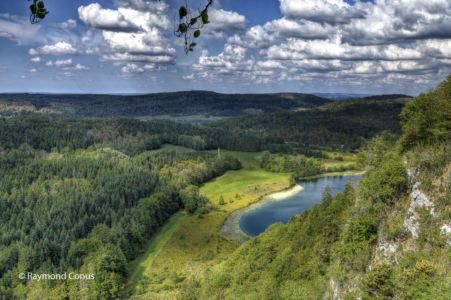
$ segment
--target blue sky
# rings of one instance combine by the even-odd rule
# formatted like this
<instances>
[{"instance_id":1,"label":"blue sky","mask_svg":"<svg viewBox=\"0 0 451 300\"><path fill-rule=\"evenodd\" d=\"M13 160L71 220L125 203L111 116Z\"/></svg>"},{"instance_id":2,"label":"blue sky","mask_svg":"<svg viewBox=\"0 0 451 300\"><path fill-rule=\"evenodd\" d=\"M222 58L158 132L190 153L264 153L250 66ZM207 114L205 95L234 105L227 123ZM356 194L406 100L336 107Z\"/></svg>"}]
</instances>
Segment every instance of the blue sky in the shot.
<instances>
[{"instance_id":1,"label":"blue sky","mask_svg":"<svg viewBox=\"0 0 451 300\"><path fill-rule=\"evenodd\" d=\"M211 24L205 27L195 52L188 55L184 54L182 41L173 35L177 10L184 0L155 1L151 0L44 0L50 13L46 19L37 25L31 25L28 20L28 0L17 0L0 2L0 92L140 93L200 89L231 93L254 92L336 92L359 93L405 93L414 95L430 89L451 73L451 2L447 0L350 1L332 0L217 0L210 12ZM187 0L191 8L201 7L205 0Z\"/></svg>"}]
</instances>

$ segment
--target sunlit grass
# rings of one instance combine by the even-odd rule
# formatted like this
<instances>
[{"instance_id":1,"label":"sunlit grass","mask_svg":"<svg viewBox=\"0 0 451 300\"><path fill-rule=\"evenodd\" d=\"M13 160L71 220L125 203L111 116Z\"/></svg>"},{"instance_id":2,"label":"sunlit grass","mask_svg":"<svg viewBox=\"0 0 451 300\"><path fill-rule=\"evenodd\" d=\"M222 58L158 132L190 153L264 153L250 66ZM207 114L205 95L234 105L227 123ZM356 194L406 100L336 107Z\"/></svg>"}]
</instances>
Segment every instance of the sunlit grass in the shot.
<instances>
[{"instance_id":1,"label":"sunlit grass","mask_svg":"<svg viewBox=\"0 0 451 300\"><path fill-rule=\"evenodd\" d=\"M124 294L125 296L136 289L139 284L138 280L142 278L150 275L151 267L155 259L175 232L187 217L185 213L180 212L174 215L158 232L153 239L150 240L147 246L145 246L145 253L133 261L129 265L129 276Z\"/></svg>"},{"instance_id":2,"label":"sunlit grass","mask_svg":"<svg viewBox=\"0 0 451 300\"><path fill-rule=\"evenodd\" d=\"M239 246L238 242L226 240L219 233L220 229L230 212L249 205L267 194L285 189L290 186L290 174L270 173L260 169L258 161L261 153L234 152L221 150L221 155L231 155L241 160L243 164L243 169L236 171L231 171L202 186L201 191L220 210L213 211L202 217L187 215L180 219L180 225L173 231L161 232L165 235L171 233L171 237L160 247L152 245L153 241L148 249L160 249L150 251L137 263L130 269L142 268L140 280L135 277L133 281L138 282L133 299L148 299L158 294L158 298L171 298L175 289L179 287L180 281L189 276L200 276L205 269L215 265L231 253ZM219 196L224 198L225 205L219 205ZM133 274L140 273L133 270Z\"/></svg>"}]
</instances>

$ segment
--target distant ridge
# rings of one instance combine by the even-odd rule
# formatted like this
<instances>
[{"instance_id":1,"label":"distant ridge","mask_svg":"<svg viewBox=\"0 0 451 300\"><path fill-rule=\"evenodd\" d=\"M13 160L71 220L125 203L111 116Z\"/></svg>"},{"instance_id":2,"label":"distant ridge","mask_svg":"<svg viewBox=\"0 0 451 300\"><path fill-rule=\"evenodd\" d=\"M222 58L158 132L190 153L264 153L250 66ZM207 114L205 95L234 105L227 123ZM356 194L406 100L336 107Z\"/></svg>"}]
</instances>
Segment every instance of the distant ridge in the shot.
<instances>
[{"instance_id":1,"label":"distant ridge","mask_svg":"<svg viewBox=\"0 0 451 300\"><path fill-rule=\"evenodd\" d=\"M391 100L405 98L409 99L413 98L412 96L401 94L388 94L384 95L374 95L366 97L362 98L364 99L373 100Z\"/></svg>"},{"instance_id":2,"label":"distant ridge","mask_svg":"<svg viewBox=\"0 0 451 300\"><path fill-rule=\"evenodd\" d=\"M368 94L352 93L313 93L314 95L325 98L333 100L341 100L353 98L363 98L367 97L372 96L372 94Z\"/></svg>"},{"instance_id":3,"label":"distant ridge","mask_svg":"<svg viewBox=\"0 0 451 300\"><path fill-rule=\"evenodd\" d=\"M387 94L375 95L371 94L349 93L314 93L314 95L325 98L333 100L337 100L364 99L376 100L380 99L385 100L389 100L403 98L413 98L412 96L401 94Z\"/></svg>"},{"instance_id":4,"label":"distant ridge","mask_svg":"<svg viewBox=\"0 0 451 300\"><path fill-rule=\"evenodd\" d=\"M263 94L223 94L206 91L189 91L185 92L174 92L137 95L111 95L89 94L31 94L27 93L9 94L0 94L0 111L4 116L8 111L19 112L39 112L63 114L70 116L132 116L137 117L167 115L200 115L223 116L235 116L252 113L289 111L317 107L332 101L328 99L309 94L285 93Z\"/></svg>"}]
</instances>

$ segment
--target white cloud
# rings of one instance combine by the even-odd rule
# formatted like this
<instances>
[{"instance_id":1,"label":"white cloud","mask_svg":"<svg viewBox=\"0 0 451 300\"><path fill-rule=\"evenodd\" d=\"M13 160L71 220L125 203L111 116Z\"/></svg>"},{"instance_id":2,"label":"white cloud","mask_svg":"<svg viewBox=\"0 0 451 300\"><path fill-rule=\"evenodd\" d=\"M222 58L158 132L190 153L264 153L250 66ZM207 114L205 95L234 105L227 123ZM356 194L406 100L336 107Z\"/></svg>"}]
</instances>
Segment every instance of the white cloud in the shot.
<instances>
[{"instance_id":1,"label":"white cloud","mask_svg":"<svg viewBox=\"0 0 451 300\"><path fill-rule=\"evenodd\" d=\"M451 72L451 2L447 0L376 0L372 2L357 1L353 4L340 0L279 0L282 14L281 18L259 25L251 26L244 34L236 33L228 39L223 52L213 56L204 51L194 67L195 75L210 79L232 80L231 73L236 82L247 83L263 83L283 81L316 82L332 78L347 85L364 84L374 86L387 84L388 79L397 78L407 85L407 80L425 84L430 80L437 80ZM413 75L423 78L420 80L412 80Z\"/></svg>"},{"instance_id":2,"label":"white cloud","mask_svg":"<svg viewBox=\"0 0 451 300\"><path fill-rule=\"evenodd\" d=\"M62 68L65 70L70 70L79 71L84 70L88 70L90 69L86 66L78 63L77 64L70 66Z\"/></svg>"},{"instance_id":3,"label":"white cloud","mask_svg":"<svg viewBox=\"0 0 451 300\"><path fill-rule=\"evenodd\" d=\"M41 27L38 25L34 25L30 24L29 19L24 17L17 16L6 14L0 14L0 38L7 38L16 42L20 44L29 44L34 41L37 37L37 33Z\"/></svg>"},{"instance_id":4,"label":"white cloud","mask_svg":"<svg viewBox=\"0 0 451 300\"><path fill-rule=\"evenodd\" d=\"M162 14L166 12L168 8L168 4L164 1L146 0L113 0L119 8L120 7L126 7L141 11L151 11Z\"/></svg>"},{"instance_id":5,"label":"white cloud","mask_svg":"<svg viewBox=\"0 0 451 300\"><path fill-rule=\"evenodd\" d=\"M334 24L351 22L352 19L357 18L363 18L365 14L363 10L359 6L361 5L351 5L342 0L280 0L280 7L283 14L288 17L291 18L308 20L320 23L327 23Z\"/></svg>"},{"instance_id":6,"label":"white cloud","mask_svg":"<svg viewBox=\"0 0 451 300\"><path fill-rule=\"evenodd\" d=\"M212 9L209 11L210 23L206 28L209 30L224 32L238 30L244 30L246 25L246 20L245 16L241 15L236 12L223 10L224 9Z\"/></svg>"},{"instance_id":7,"label":"white cloud","mask_svg":"<svg viewBox=\"0 0 451 300\"><path fill-rule=\"evenodd\" d=\"M155 28L150 31L146 33L140 33L132 34L120 32L103 31L103 37L106 42L111 50L115 51L133 53L155 55L166 54L175 54L175 49L171 47L161 38L161 33Z\"/></svg>"},{"instance_id":8,"label":"white cloud","mask_svg":"<svg viewBox=\"0 0 451 300\"><path fill-rule=\"evenodd\" d=\"M399 0L395 1L383 0L376 0L375 3L368 3L365 7L365 18L356 20L343 26L344 38L355 43L390 43L398 41L417 39L442 38L451 38L451 2L448 0Z\"/></svg>"},{"instance_id":9,"label":"white cloud","mask_svg":"<svg viewBox=\"0 0 451 300\"><path fill-rule=\"evenodd\" d=\"M58 42L52 45L46 45L42 47L38 48L32 48L29 50L29 54L32 55L64 55L75 54L79 51L77 49L73 47L70 43L66 42Z\"/></svg>"},{"instance_id":10,"label":"white cloud","mask_svg":"<svg viewBox=\"0 0 451 300\"><path fill-rule=\"evenodd\" d=\"M102 59L106 61L112 61L118 64L130 62L141 63L150 63L161 64L165 65L174 63L174 57L170 55L135 55L127 53L113 53L111 54L106 54L102 56Z\"/></svg>"},{"instance_id":11,"label":"white cloud","mask_svg":"<svg viewBox=\"0 0 451 300\"><path fill-rule=\"evenodd\" d=\"M63 29L71 29L76 28L77 24L76 20L70 19L67 20L63 22L59 23L59 27Z\"/></svg>"},{"instance_id":12,"label":"white cloud","mask_svg":"<svg viewBox=\"0 0 451 300\"><path fill-rule=\"evenodd\" d=\"M290 37L296 37L310 39L324 39L335 33L334 26L327 24L323 24L315 22L305 20L299 21L290 19L285 17L280 19L270 22L265 25L265 30L269 32L275 33L281 36Z\"/></svg>"},{"instance_id":13,"label":"white cloud","mask_svg":"<svg viewBox=\"0 0 451 300\"><path fill-rule=\"evenodd\" d=\"M36 57L32 57L30 60L35 63L40 63L41 61L41 57L37 56Z\"/></svg>"},{"instance_id":14,"label":"white cloud","mask_svg":"<svg viewBox=\"0 0 451 300\"><path fill-rule=\"evenodd\" d=\"M140 29L135 24L126 19L124 15L119 10L105 9L98 3L93 3L87 6L80 6L78 9L79 18L86 24L92 27L100 29L115 31L124 31L126 32L137 31Z\"/></svg>"},{"instance_id":15,"label":"white cloud","mask_svg":"<svg viewBox=\"0 0 451 300\"><path fill-rule=\"evenodd\" d=\"M51 66L60 67L72 65L72 59L68 59L64 60L48 61L44 64L47 66Z\"/></svg>"},{"instance_id":16,"label":"white cloud","mask_svg":"<svg viewBox=\"0 0 451 300\"><path fill-rule=\"evenodd\" d=\"M121 71L124 73L143 73L145 71L144 68L141 67L136 64L130 63L127 64L121 68Z\"/></svg>"},{"instance_id":17,"label":"white cloud","mask_svg":"<svg viewBox=\"0 0 451 300\"><path fill-rule=\"evenodd\" d=\"M94 29L90 29L87 34L83 37L84 42L91 44L94 42L96 45L94 48L86 49L86 54L94 54L99 53L103 61L113 61L115 66L120 66L123 73L138 73L154 69L158 65L174 64L176 51L169 39L166 36L172 25L167 16L167 5L162 3L152 3L149 1L135 0L127 1L114 1L118 4L118 9L104 9L97 3L86 6L81 6L78 10L80 18L84 23ZM100 40L93 31L95 28L99 34Z\"/></svg>"},{"instance_id":18,"label":"white cloud","mask_svg":"<svg viewBox=\"0 0 451 300\"><path fill-rule=\"evenodd\" d=\"M50 67L54 67L59 68L65 71L79 71L86 70L90 69L88 67L81 64L80 63L74 64L72 59L67 59L63 60L47 61L44 66Z\"/></svg>"},{"instance_id":19,"label":"white cloud","mask_svg":"<svg viewBox=\"0 0 451 300\"><path fill-rule=\"evenodd\" d=\"M184 80L193 80L195 79L195 75L192 73L193 74L186 75L182 77Z\"/></svg>"}]
</instances>

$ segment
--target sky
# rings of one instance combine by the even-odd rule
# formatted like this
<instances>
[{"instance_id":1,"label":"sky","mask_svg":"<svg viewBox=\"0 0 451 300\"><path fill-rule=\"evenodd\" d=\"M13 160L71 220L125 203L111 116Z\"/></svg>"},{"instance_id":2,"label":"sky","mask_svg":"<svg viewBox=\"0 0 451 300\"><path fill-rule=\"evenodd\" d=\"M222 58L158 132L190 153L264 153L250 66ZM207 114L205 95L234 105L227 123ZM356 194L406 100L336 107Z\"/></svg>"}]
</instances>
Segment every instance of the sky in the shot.
<instances>
[{"instance_id":1,"label":"sky","mask_svg":"<svg viewBox=\"0 0 451 300\"><path fill-rule=\"evenodd\" d=\"M445 0L242 0L216 0L209 12L211 23L203 28L194 52L185 55L182 39L174 35L178 9L186 1L193 11L205 5L205 0L45 0L50 13L40 24L29 24L28 0L0 1L0 92L93 93L145 93L187 90L208 90L227 93L301 92L308 93L354 93L377 94L400 93L413 95L430 90L451 73L451 0Z\"/></svg>"}]
</instances>

